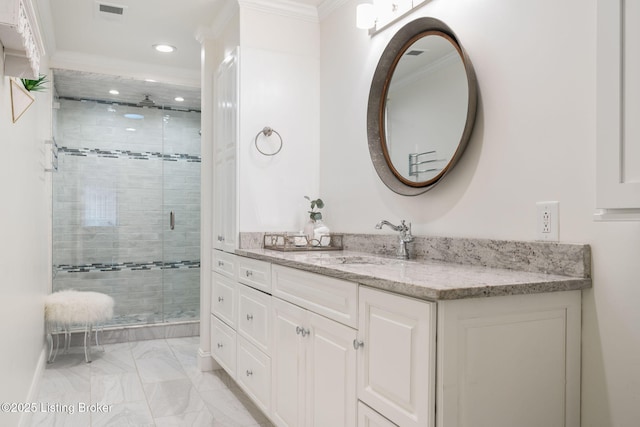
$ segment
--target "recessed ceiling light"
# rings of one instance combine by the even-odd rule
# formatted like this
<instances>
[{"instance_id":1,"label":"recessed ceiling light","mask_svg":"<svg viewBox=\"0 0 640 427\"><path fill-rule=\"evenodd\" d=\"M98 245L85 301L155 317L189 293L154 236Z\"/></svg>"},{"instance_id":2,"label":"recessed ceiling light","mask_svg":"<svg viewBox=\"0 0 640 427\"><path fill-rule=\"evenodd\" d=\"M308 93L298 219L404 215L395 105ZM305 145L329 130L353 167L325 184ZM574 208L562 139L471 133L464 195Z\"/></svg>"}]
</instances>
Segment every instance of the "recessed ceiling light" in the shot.
<instances>
[{"instance_id":1,"label":"recessed ceiling light","mask_svg":"<svg viewBox=\"0 0 640 427\"><path fill-rule=\"evenodd\" d=\"M184 100L184 98L179 96L177 97L175 97L174 100L178 102L183 102Z\"/></svg>"},{"instance_id":2,"label":"recessed ceiling light","mask_svg":"<svg viewBox=\"0 0 640 427\"><path fill-rule=\"evenodd\" d=\"M118 95L119 93L119 91L114 89L113 89L108 92L113 95Z\"/></svg>"},{"instance_id":3,"label":"recessed ceiling light","mask_svg":"<svg viewBox=\"0 0 640 427\"><path fill-rule=\"evenodd\" d=\"M170 53L175 51L176 49L175 47L167 44L156 44L152 46L155 47L153 48L159 52L166 53Z\"/></svg>"},{"instance_id":4,"label":"recessed ceiling light","mask_svg":"<svg viewBox=\"0 0 640 427\"><path fill-rule=\"evenodd\" d=\"M123 117L130 119L136 120L140 120L144 118L144 115L132 113L128 113L123 115L125 116Z\"/></svg>"}]
</instances>

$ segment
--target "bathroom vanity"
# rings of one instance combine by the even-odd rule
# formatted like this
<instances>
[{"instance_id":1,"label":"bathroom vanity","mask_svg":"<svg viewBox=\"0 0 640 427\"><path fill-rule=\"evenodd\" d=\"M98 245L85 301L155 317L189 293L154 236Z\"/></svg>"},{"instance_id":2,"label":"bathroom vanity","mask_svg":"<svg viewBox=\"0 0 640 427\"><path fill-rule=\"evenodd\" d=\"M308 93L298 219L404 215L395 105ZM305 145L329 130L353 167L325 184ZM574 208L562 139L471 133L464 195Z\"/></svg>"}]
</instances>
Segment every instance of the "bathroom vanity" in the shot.
<instances>
[{"instance_id":1,"label":"bathroom vanity","mask_svg":"<svg viewBox=\"0 0 640 427\"><path fill-rule=\"evenodd\" d=\"M361 251L309 252L284 252L260 249L237 249L235 254L212 250L211 354L277 426L344 426L499 427L580 426L580 360L581 290L591 286L589 247L584 245L503 244L487 241L465 242L460 247L473 247L476 254L465 263L433 260L449 256L458 243L446 242L448 253L416 243L421 260L403 261ZM499 267L501 263L508 263L517 270Z\"/></svg>"}]
</instances>

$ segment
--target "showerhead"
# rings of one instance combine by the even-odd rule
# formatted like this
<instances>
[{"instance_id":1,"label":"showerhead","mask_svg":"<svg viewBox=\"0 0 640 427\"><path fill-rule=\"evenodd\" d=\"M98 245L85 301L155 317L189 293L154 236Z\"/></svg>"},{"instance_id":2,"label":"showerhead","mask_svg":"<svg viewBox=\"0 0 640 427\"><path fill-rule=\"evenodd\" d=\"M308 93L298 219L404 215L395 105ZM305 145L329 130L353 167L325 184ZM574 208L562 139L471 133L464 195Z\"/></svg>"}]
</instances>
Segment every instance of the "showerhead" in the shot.
<instances>
[{"instance_id":1,"label":"showerhead","mask_svg":"<svg viewBox=\"0 0 640 427\"><path fill-rule=\"evenodd\" d=\"M145 95L145 99L139 102L138 105L138 106L143 107L151 107L155 105L155 103L154 101L150 99L150 95Z\"/></svg>"}]
</instances>

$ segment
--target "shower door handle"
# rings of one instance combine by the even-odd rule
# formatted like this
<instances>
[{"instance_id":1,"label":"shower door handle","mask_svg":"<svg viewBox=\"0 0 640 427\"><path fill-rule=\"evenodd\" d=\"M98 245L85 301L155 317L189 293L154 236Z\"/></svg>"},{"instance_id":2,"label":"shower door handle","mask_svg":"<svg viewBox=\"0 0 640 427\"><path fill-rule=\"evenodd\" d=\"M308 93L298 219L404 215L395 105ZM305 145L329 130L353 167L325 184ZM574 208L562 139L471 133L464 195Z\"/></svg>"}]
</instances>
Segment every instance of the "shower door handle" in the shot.
<instances>
[{"instance_id":1,"label":"shower door handle","mask_svg":"<svg viewBox=\"0 0 640 427\"><path fill-rule=\"evenodd\" d=\"M170 213L170 229L173 230L174 230L175 226L175 214L172 210Z\"/></svg>"}]
</instances>

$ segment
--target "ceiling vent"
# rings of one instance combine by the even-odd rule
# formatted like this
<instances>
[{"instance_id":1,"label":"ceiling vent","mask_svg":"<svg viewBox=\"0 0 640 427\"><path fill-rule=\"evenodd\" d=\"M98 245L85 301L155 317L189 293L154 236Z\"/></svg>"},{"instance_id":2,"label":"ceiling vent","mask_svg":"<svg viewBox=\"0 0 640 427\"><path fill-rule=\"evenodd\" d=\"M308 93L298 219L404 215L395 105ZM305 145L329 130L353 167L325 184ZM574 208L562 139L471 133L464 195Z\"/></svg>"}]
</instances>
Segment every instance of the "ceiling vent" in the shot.
<instances>
[{"instance_id":1,"label":"ceiling vent","mask_svg":"<svg viewBox=\"0 0 640 427\"><path fill-rule=\"evenodd\" d=\"M125 6L110 4L99 1L95 3L96 6L94 10L95 11L94 16L101 19L105 20L114 21L122 21L124 18L126 10Z\"/></svg>"},{"instance_id":2,"label":"ceiling vent","mask_svg":"<svg viewBox=\"0 0 640 427\"><path fill-rule=\"evenodd\" d=\"M406 51L406 55L415 56L417 56L425 52L423 51L425 50L420 50L414 49L407 52Z\"/></svg>"},{"instance_id":3,"label":"ceiling vent","mask_svg":"<svg viewBox=\"0 0 640 427\"><path fill-rule=\"evenodd\" d=\"M104 4L99 4L99 11L101 12L114 14L119 15L123 15L124 11L124 7L115 6Z\"/></svg>"}]
</instances>

